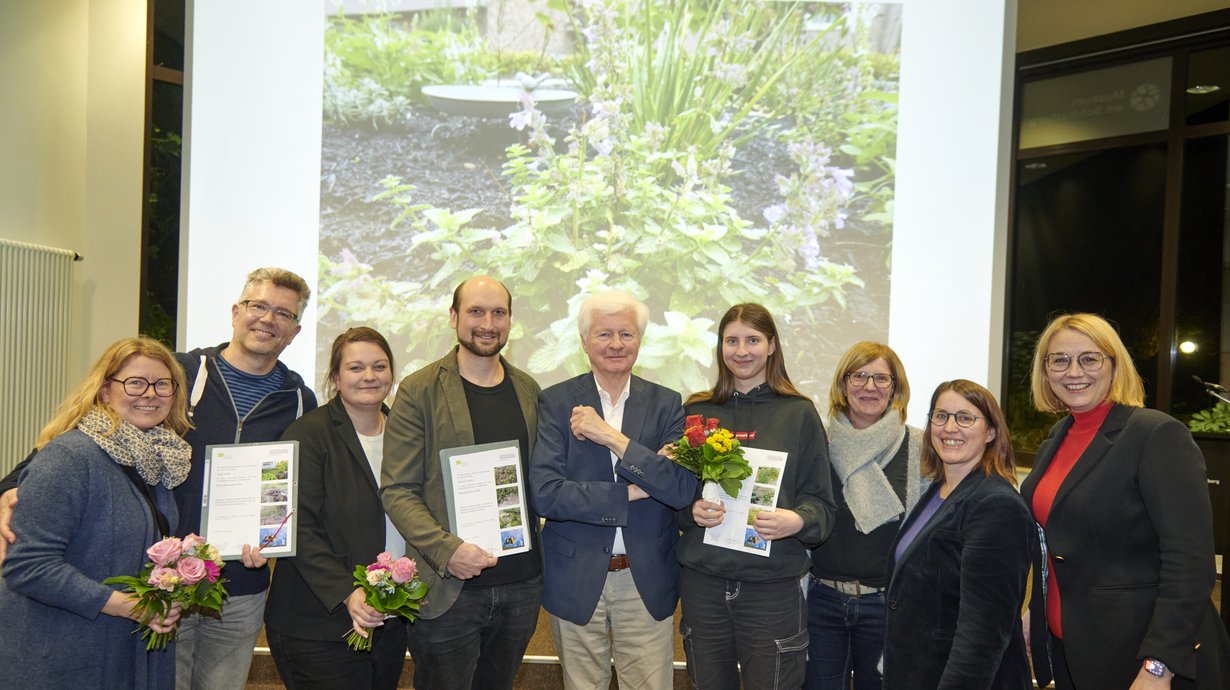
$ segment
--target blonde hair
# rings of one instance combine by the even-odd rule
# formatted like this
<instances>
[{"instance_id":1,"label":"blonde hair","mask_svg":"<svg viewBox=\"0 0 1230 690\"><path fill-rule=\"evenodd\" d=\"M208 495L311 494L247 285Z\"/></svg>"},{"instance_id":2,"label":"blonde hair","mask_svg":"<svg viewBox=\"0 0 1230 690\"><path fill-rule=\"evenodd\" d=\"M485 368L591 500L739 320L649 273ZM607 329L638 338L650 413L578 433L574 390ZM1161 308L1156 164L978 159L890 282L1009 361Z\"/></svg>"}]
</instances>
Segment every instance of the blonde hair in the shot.
<instances>
[{"instance_id":1,"label":"blonde hair","mask_svg":"<svg viewBox=\"0 0 1230 690\"><path fill-rule=\"evenodd\" d=\"M877 359L884 359L888 365L894 379L892 395L889 402L889 409L898 410L902 423L906 421L907 409L910 397L910 389L903 365L895 352L887 345L871 341L861 341L852 346L840 359L835 370L829 396L829 413L831 418L835 418L840 413L848 413L850 405L846 392L846 376Z\"/></svg>"},{"instance_id":2,"label":"blonde hair","mask_svg":"<svg viewBox=\"0 0 1230 690\"><path fill-rule=\"evenodd\" d=\"M934 481L943 480L943 463L934 447L931 429L930 415L934 412L938 398L942 393L951 391L969 402L981 415L988 428L995 430L995 438L986 445L978 464L985 476L998 475L1015 486L1017 482L1012 444L1006 420L995 398L985 387L968 380L959 379L939 384L933 394L928 411L928 429L923 435L920 463L921 474Z\"/></svg>"},{"instance_id":3,"label":"blonde hair","mask_svg":"<svg viewBox=\"0 0 1230 690\"><path fill-rule=\"evenodd\" d=\"M1110 389L1106 398L1112 402L1133 407L1144 407L1144 387L1130 354L1113 326L1103 317L1089 313L1060 314L1051 321L1038 339L1033 358L1031 377L1031 394L1037 410L1050 413L1066 413L1067 408L1053 391L1047 373L1046 358L1051 340L1062 330L1072 330L1088 337L1102 353L1110 357L1112 369ZM1078 353L1068 353L1075 357Z\"/></svg>"},{"instance_id":4,"label":"blonde hair","mask_svg":"<svg viewBox=\"0 0 1230 690\"><path fill-rule=\"evenodd\" d=\"M107 434L113 433L118 423L118 415L98 398L101 390L131 357L139 355L159 361L167 367L176 386L169 414L162 425L181 436L193 427L187 417L187 395L185 375L182 368L168 349L157 340L144 336L118 340L112 344L93 365L85 377L60 405L53 417L43 428L36 443L36 448L40 449L57 436L75 428L83 417L92 410L97 409L111 420L111 428Z\"/></svg>"}]
</instances>

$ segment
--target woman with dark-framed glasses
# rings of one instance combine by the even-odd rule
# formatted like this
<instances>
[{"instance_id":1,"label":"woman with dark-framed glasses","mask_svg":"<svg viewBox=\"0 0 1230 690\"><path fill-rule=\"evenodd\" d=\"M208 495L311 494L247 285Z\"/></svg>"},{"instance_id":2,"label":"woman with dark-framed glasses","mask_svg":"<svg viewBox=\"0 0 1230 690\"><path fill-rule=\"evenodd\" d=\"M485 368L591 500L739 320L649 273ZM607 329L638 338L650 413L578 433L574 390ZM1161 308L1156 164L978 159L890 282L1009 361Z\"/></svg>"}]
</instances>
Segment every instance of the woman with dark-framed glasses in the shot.
<instances>
[{"instance_id":1,"label":"woman with dark-framed glasses","mask_svg":"<svg viewBox=\"0 0 1230 690\"><path fill-rule=\"evenodd\" d=\"M826 541L811 551L812 568L807 600L809 643L805 686L806 690L879 690L882 684L879 664L884 648L886 566L890 548L903 518L917 502L927 483L920 472L921 430L905 425L910 390L904 367L894 350L881 343L865 341L854 344L842 357L835 370L829 396L828 445L833 491L837 509L833 532Z\"/></svg>"},{"instance_id":2,"label":"woman with dark-framed glasses","mask_svg":"<svg viewBox=\"0 0 1230 690\"><path fill-rule=\"evenodd\" d=\"M966 688L1022 690L1030 686L1029 664L1020 617L1032 560L1037 553L1038 536L1031 514L1015 487L1013 452L1004 416L991 393L976 383L960 379L940 384L932 396L920 462L923 473L933 481L904 522L890 550L883 685L884 690L926 690L934 688Z\"/></svg>"},{"instance_id":3,"label":"woman with dark-framed glasses","mask_svg":"<svg viewBox=\"0 0 1230 690\"><path fill-rule=\"evenodd\" d=\"M111 576L136 575L147 560L146 549L175 530L178 514L170 489L184 481L189 471L190 448L180 436L189 429L183 371L168 349L149 337L122 339L108 348L43 429L36 444L40 450L21 476L21 509L13 514L12 527L19 537L7 552L0 592L0 624L5 641L0 648L5 687L43 687L174 688L174 647L147 652L141 635L135 635L134 599L101 581ZM181 614L176 603L166 616L153 619L149 626L159 633L173 630Z\"/></svg>"},{"instance_id":4,"label":"woman with dark-framed glasses","mask_svg":"<svg viewBox=\"0 0 1230 690\"><path fill-rule=\"evenodd\" d=\"M1055 425L1037 453L1032 471L1022 485L1022 494L1045 533L1049 553L1045 597L1034 595L1026 622L1040 685L1053 674L1056 688L1230 688L1230 641L1209 598L1215 577L1211 510L1203 458L1185 425L1160 412L1143 408L1144 387L1126 348L1112 326L1098 315L1078 313L1055 317L1042 334L1034 352L1031 387L1035 405L1040 411L1070 413Z\"/></svg>"}]
</instances>

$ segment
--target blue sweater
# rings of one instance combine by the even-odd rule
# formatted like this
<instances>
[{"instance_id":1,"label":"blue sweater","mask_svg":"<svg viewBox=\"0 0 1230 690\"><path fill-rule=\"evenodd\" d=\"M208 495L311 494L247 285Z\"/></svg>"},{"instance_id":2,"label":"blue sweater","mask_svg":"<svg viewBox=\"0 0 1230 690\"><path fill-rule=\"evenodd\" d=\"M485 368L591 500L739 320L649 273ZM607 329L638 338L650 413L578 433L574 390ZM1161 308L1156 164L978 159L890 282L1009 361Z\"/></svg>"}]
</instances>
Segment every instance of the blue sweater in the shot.
<instances>
[{"instance_id":1,"label":"blue sweater","mask_svg":"<svg viewBox=\"0 0 1230 690\"><path fill-rule=\"evenodd\" d=\"M15 511L12 525L19 538L9 549L0 583L0 625L5 643L0 644L0 686L27 688L102 687L109 688L170 688L174 686L174 647L147 653L133 621L100 613L114 588L100 583L109 576L136 575L147 560L144 551L160 537L146 500L118 465L81 431L72 430L47 443L21 479L20 509ZM159 485L155 490L159 507L174 528L178 518L171 492Z\"/></svg>"},{"instance_id":2,"label":"blue sweater","mask_svg":"<svg viewBox=\"0 0 1230 690\"><path fill-rule=\"evenodd\" d=\"M187 378L187 389L191 391L201 370L201 356L206 358L206 381L204 390L198 402L190 407L194 427L184 437L192 446L191 470L187 479L174 492L181 516L180 527L175 534L180 537L201 531L201 503L203 488L203 466L206 447L215 444L253 443L278 441L289 425L300 416L318 406L315 395L299 375L280 362L275 365L285 371L283 388L265 396L240 420L227 383L218 369L217 358L228 342L215 347L198 349L187 353L176 353L176 358L183 367ZM238 562L228 562L221 575L228 581L226 586L231 596L256 594L266 590L270 582L268 568L248 569Z\"/></svg>"}]
</instances>

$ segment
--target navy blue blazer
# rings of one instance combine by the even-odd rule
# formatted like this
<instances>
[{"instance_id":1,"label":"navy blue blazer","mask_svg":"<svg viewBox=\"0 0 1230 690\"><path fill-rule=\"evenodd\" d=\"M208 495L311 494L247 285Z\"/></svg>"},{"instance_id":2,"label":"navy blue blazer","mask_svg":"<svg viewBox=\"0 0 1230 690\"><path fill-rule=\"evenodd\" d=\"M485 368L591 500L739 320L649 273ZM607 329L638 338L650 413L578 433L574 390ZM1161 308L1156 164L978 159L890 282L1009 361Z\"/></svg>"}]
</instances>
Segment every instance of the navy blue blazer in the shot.
<instances>
[{"instance_id":1,"label":"navy blue blazer","mask_svg":"<svg viewBox=\"0 0 1230 690\"><path fill-rule=\"evenodd\" d=\"M1026 504L1011 484L997 475L987 476L977 467L959 483L898 559L893 558L900 538L943 484L934 482L903 523L889 556L890 582L885 594L887 611L883 686L885 690L920 690L934 688L971 688L1005 690L1024 690L1030 687L1030 674L1020 617L1033 555L1038 545L1036 526Z\"/></svg>"},{"instance_id":2,"label":"navy blue blazer","mask_svg":"<svg viewBox=\"0 0 1230 690\"><path fill-rule=\"evenodd\" d=\"M603 445L574 437L569 423L574 406L590 406L602 415L602 406L592 372L545 389L539 397L538 436L529 467L530 499L537 513L547 519L542 532L545 559L543 606L553 615L583 626L592 616L606 580L616 528L621 526L633 580L648 611L657 621L672 616L677 604L679 571L675 550L678 534L673 511L691 504L697 484L694 475L656 453L662 446L683 436L684 415L680 394L632 375L621 431L631 440L625 453L612 470L611 452ZM652 498L629 502L626 484L635 483Z\"/></svg>"}]
</instances>

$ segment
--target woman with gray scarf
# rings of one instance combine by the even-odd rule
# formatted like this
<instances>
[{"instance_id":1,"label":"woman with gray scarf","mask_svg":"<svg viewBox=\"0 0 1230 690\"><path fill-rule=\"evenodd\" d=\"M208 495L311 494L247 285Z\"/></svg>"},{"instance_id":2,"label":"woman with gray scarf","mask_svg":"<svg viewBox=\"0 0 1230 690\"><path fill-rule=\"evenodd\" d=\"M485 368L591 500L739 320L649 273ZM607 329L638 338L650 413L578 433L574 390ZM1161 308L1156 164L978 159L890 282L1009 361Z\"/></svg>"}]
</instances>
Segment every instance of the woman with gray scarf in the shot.
<instances>
[{"instance_id":1,"label":"woman with gray scarf","mask_svg":"<svg viewBox=\"0 0 1230 690\"><path fill-rule=\"evenodd\" d=\"M868 690L881 688L881 676L877 666L883 651L885 629L884 590L887 584L886 561L901 518L917 501L926 485L920 471L921 430L904 425L910 390L903 366L895 352L885 344L863 341L854 345L845 353L837 366L830 393L829 451L833 490L838 509L833 532L828 540L812 551L812 575L808 596L809 649L805 688L809 690L850 690Z\"/></svg>"}]
</instances>

